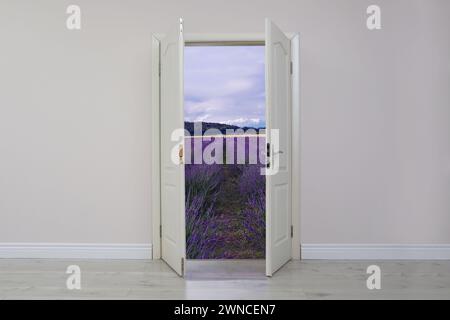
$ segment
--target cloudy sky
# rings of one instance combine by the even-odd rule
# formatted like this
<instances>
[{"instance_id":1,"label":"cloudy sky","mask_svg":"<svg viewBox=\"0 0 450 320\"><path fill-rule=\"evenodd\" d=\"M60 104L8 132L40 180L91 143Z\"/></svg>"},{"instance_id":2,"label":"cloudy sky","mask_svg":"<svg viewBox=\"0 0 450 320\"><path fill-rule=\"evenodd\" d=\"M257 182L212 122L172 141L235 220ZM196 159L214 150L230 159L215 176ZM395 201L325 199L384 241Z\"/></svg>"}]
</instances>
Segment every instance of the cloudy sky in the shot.
<instances>
[{"instance_id":1,"label":"cloudy sky","mask_svg":"<svg viewBox=\"0 0 450 320\"><path fill-rule=\"evenodd\" d=\"M191 47L187 46L185 50L185 121L220 122L240 126L265 127L264 46L217 46Z\"/></svg>"}]
</instances>

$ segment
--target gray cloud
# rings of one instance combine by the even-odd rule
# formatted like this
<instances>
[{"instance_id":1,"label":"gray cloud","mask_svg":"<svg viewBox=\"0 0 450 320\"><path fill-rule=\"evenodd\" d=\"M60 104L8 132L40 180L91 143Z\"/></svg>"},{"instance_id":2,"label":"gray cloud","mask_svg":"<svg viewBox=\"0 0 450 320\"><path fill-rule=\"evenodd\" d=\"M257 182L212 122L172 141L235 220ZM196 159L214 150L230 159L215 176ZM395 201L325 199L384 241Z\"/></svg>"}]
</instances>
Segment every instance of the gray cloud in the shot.
<instances>
[{"instance_id":1,"label":"gray cloud","mask_svg":"<svg viewBox=\"0 0 450 320\"><path fill-rule=\"evenodd\" d=\"M241 126L265 127L265 125L264 50L264 46L211 46L207 47L186 47L185 52L185 120L190 121L201 121L226 123Z\"/></svg>"}]
</instances>

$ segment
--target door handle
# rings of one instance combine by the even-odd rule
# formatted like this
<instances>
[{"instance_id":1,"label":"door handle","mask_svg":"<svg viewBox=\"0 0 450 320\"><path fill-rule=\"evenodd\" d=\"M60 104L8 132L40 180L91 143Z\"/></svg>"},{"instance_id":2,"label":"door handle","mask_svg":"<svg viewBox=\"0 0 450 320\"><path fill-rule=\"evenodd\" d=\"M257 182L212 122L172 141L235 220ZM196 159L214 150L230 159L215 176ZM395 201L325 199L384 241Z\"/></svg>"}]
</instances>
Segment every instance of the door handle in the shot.
<instances>
[{"instance_id":1,"label":"door handle","mask_svg":"<svg viewBox=\"0 0 450 320\"><path fill-rule=\"evenodd\" d=\"M284 152L280 150L281 151L278 151L274 152L274 155L281 154L285 153Z\"/></svg>"},{"instance_id":2,"label":"door handle","mask_svg":"<svg viewBox=\"0 0 450 320\"><path fill-rule=\"evenodd\" d=\"M183 162L184 154L184 149L183 145L180 144L179 147L179 160L180 164L181 164L185 163Z\"/></svg>"}]
</instances>

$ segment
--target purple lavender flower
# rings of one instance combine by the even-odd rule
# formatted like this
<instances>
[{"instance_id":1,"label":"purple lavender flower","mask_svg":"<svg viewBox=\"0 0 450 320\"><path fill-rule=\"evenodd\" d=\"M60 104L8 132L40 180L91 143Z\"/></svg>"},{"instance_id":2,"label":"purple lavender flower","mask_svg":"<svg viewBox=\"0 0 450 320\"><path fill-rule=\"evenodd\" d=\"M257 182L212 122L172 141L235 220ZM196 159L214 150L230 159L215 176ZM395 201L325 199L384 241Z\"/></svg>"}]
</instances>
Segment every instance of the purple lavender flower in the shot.
<instances>
[{"instance_id":1,"label":"purple lavender flower","mask_svg":"<svg viewBox=\"0 0 450 320\"><path fill-rule=\"evenodd\" d=\"M252 246L256 251L265 252L265 232L266 228L265 219L265 193L263 189L259 189L259 190L249 195L246 205L246 209L243 210L242 214L244 230L244 235L246 239Z\"/></svg>"},{"instance_id":2,"label":"purple lavender flower","mask_svg":"<svg viewBox=\"0 0 450 320\"><path fill-rule=\"evenodd\" d=\"M243 167L241 176L239 182L239 190L241 194L248 196L255 193L259 193L263 190L265 190L265 175L261 175L261 169L264 168L260 165L245 165Z\"/></svg>"},{"instance_id":3,"label":"purple lavender flower","mask_svg":"<svg viewBox=\"0 0 450 320\"><path fill-rule=\"evenodd\" d=\"M204 211L205 199L202 195L191 198L189 196L186 202L190 205L186 207L186 250L187 258L192 259L202 259L209 258L214 252L219 239L217 235L217 224L213 216L213 207L212 205Z\"/></svg>"}]
</instances>

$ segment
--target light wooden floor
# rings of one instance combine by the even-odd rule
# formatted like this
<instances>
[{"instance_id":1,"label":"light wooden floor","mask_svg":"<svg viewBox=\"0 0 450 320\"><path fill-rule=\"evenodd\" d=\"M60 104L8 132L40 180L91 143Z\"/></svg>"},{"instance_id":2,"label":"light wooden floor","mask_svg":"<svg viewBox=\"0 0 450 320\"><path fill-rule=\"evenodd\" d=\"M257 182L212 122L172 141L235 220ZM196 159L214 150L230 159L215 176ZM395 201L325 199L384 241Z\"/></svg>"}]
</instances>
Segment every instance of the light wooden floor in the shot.
<instances>
[{"instance_id":1,"label":"light wooden floor","mask_svg":"<svg viewBox=\"0 0 450 320\"><path fill-rule=\"evenodd\" d=\"M289 263L272 278L265 278L264 273L264 261L188 261L187 266L189 272L185 279L181 279L161 261L44 260L0 259L0 299L450 299L450 261L387 261L383 262L365 261L294 261ZM382 272L382 289L370 291L366 287L366 267L372 264L380 265ZM82 289L70 291L66 287L66 280L68 276L65 272L68 265L79 265L82 272Z\"/></svg>"}]
</instances>

